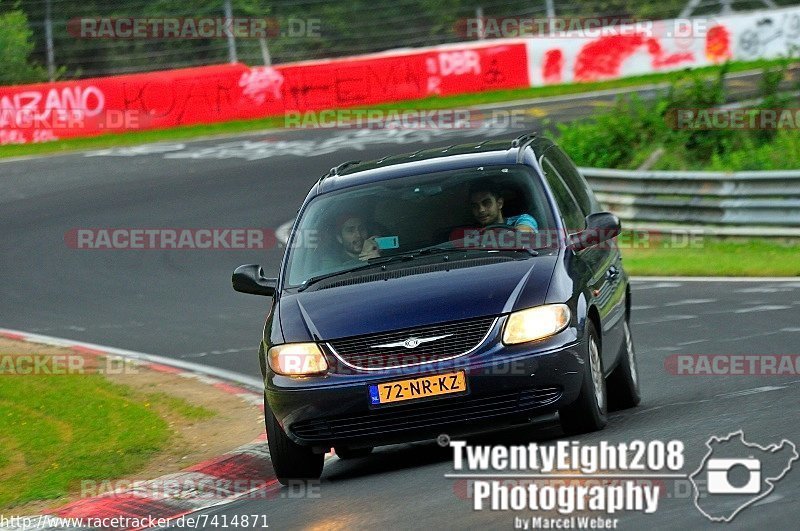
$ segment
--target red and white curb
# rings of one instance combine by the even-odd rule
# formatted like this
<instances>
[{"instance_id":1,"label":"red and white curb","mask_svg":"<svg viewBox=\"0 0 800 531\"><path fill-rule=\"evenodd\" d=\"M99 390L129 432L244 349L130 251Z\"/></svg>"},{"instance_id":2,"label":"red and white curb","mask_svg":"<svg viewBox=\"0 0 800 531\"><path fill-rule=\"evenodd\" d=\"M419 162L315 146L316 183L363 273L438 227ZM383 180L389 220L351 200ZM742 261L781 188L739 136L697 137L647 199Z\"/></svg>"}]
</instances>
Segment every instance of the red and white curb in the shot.
<instances>
[{"instance_id":1,"label":"red and white curb","mask_svg":"<svg viewBox=\"0 0 800 531\"><path fill-rule=\"evenodd\" d=\"M275 477L266 440L266 433L257 439L217 458L193 466L183 471L151 480L134 482L119 488L111 488L114 482L97 482L98 495L73 502L43 515L27 517L28 525L5 526L1 529L12 531L58 529L93 529L90 527L60 526L51 525L57 518L89 521L104 518L133 522L154 521L160 519L176 519L198 511L229 503L242 498L269 499L279 495L280 485ZM159 356L59 338L0 328L0 337L15 340L64 348L85 356L118 356L145 368L196 380L238 397L248 403L257 405L264 411L261 380L228 371ZM103 527L109 529L132 531L149 527L145 526Z\"/></svg>"}]
</instances>

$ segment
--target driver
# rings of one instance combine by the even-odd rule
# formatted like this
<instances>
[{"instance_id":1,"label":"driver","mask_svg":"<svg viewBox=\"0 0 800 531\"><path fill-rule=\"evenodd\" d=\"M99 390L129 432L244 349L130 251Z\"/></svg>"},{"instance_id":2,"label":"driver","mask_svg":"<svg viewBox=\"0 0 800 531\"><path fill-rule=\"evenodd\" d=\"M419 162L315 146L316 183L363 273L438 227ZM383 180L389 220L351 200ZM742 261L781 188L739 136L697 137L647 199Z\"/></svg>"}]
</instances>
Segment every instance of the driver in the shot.
<instances>
[{"instance_id":1,"label":"driver","mask_svg":"<svg viewBox=\"0 0 800 531\"><path fill-rule=\"evenodd\" d=\"M363 216L354 212L349 212L341 215L336 219L335 228L335 237L338 244L332 256L328 256L323 262L323 266L334 268L351 263L356 264L360 261L364 261L381 256L374 236L368 237L368 230Z\"/></svg>"},{"instance_id":2,"label":"driver","mask_svg":"<svg viewBox=\"0 0 800 531\"><path fill-rule=\"evenodd\" d=\"M520 232L538 232L538 224L532 216L526 213L515 216L504 217L502 209L504 202L501 191L497 185L488 181L482 181L471 185L469 192L469 201L472 214L476 221L484 228L495 225L499 225L511 227Z\"/></svg>"}]
</instances>

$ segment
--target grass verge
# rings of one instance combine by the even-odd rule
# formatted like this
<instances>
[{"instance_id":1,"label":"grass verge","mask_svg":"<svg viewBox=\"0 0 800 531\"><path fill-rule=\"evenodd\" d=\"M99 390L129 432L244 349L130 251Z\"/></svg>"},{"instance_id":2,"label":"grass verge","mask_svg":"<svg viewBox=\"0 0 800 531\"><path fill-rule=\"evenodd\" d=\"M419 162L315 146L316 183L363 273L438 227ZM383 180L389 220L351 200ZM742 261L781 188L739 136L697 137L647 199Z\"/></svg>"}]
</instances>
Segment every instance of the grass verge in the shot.
<instances>
[{"instance_id":1,"label":"grass verge","mask_svg":"<svg viewBox=\"0 0 800 531\"><path fill-rule=\"evenodd\" d=\"M230 135L284 127L284 118L279 116L260 119L196 125L157 130L134 131L117 134L108 134L88 138L70 139L46 143L0 146L0 158L48 154L142 144L155 142L186 140L209 136ZM629 77L598 82L562 84L518 89L466 94L443 97L436 97L370 106L370 109L420 110L461 108L484 104L509 103L520 100L575 94L593 91L623 88L675 81L684 75L685 71L668 72ZM730 63L728 72L740 72L780 64L780 60L760 61ZM713 74L720 72L721 66L712 66L692 70L702 74Z\"/></svg>"},{"instance_id":2,"label":"grass verge","mask_svg":"<svg viewBox=\"0 0 800 531\"><path fill-rule=\"evenodd\" d=\"M800 277L800 243L793 241L783 241L768 239L725 239L707 238L690 242L668 242L666 239L646 247L637 248L633 245L622 250L626 272L631 275L644 276L777 276Z\"/></svg>"},{"instance_id":3,"label":"grass verge","mask_svg":"<svg viewBox=\"0 0 800 531\"><path fill-rule=\"evenodd\" d=\"M144 467L152 457L169 445L173 435L167 417L176 415L190 419L207 418L215 413L180 399L159 393L143 393L110 381L100 374L10 374L11 360L20 355L20 349L0 345L0 403L0 510L37 500L50 500L64 496L85 480L103 480L121 477Z\"/></svg>"}]
</instances>

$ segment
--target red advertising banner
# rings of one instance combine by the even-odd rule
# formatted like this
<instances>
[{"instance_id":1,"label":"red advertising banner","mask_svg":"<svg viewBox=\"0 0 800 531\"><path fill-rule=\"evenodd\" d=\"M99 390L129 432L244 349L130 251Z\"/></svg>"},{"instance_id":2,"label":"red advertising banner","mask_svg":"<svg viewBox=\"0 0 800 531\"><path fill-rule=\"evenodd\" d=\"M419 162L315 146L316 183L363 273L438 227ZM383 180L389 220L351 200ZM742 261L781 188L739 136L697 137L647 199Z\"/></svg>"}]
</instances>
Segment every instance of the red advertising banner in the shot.
<instances>
[{"instance_id":1,"label":"red advertising banner","mask_svg":"<svg viewBox=\"0 0 800 531\"><path fill-rule=\"evenodd\" d=\"M387 53L325 61L250 68L241 64L221 65L51 83L0 87L0 144L40 142L114 132L163 128L280 115L287 111L309 111L393 102L437 95L449 95L529 86L526 47L521 41L505 41L493 44L449 46L406 53Z\"/></svg>"}]
</instances>

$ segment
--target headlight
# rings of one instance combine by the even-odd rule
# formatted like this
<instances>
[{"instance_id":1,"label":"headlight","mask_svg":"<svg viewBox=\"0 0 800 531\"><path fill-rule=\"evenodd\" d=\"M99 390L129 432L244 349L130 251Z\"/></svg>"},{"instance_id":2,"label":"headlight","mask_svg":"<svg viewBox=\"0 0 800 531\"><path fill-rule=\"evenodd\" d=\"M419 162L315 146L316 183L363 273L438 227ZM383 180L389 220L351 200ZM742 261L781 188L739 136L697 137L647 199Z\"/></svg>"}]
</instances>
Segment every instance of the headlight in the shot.
<instances>
[{"instance_id":1,"label":"headlight","mask_svg":"<svg viewBox=\"0 0 800 531\"><path fill-rule=\"evenodd\" d=\"M288 343L270 348L268 354L269 366L275 372L282 375L295 376L303 376L323 373L328 370L328 365L323 354L317 344L313 343Z\"/></svg>"},{"instance_id":2,"label":"headlight","mask_svg":"<svg viewBox=\"0 0 800 531\"><path fill-rule=\"evenodd\" d=\"M566 304L552 304L522 310L510 314L505 326L502 341L506 344L517 344L545 338L553 335L563 330L568 324L570 320L570 310Z\"/></svg>"}]
</instances>

